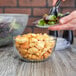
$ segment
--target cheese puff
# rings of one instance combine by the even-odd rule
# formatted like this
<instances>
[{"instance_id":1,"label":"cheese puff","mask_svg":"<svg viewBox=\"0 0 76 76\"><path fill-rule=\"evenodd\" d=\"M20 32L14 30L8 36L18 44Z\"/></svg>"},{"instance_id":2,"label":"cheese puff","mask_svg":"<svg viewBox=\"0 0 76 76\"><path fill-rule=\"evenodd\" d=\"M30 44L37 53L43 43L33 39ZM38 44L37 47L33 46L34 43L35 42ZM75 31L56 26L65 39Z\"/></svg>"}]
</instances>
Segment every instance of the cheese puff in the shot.
<instances>
[{"instance_id":1,"label":"cheese puff","mask_svg":"<svg viewBox=\"0 0 76 76\"><path fill-rule=\"evenodd\" d=\"M37 60L37 56L36 55L32 55L31 57L33 60Z\"/></svg>"},{"instance_id":2,"label":"cheese puff","mask_svg":"<svg viewBox=\"0 0 76 76\"><path fill-rule=\"evenodd\" d=\"M20 49L19 48L20 54L25 55L27 52L27 50L25 49Z\"/></svg>"},{"instance_id":3,"label":"cheese puff","mask_svg":"<svg viewBox=\"0 0 76 76\"><path fill-rule=\"evenodd\" d=\"M31 43L30 42L29 47L35 47L36 45L36 43Z\"/></svg>"},{"instance_id":4,"label":"cheese puff","mask_svg":"<svg viewBox=\"0 0 76 76\"><path fill-rule=\"evenodd\" d=\"M28 41L28 38L24 37L26 38L23 37L19 38L15 37L17 38L15 40L20 43L23 43Z\"/></svg>"},{"instance_id":5,"label":"cheese puff","mask_svg":"<svg viewBox=\"0 0 76 76\"><path fill-rule=\"evenodd\" d=\"M38 51L38 49L34 47L33 47L29 49L28 48L28 53L33 54L37 53Z\"/></svg>"},{"instance_id":6,"label":"cheese puff","mask_svg":"<svg viewBox=\"0 0 76 76\"><path fill-rule=\"evenodd\" d=\"M44 48L45 42L41 41L38 41L37 44L36 48L37 47L39 49L40 49Z\"/></svg>"}]
</instances>

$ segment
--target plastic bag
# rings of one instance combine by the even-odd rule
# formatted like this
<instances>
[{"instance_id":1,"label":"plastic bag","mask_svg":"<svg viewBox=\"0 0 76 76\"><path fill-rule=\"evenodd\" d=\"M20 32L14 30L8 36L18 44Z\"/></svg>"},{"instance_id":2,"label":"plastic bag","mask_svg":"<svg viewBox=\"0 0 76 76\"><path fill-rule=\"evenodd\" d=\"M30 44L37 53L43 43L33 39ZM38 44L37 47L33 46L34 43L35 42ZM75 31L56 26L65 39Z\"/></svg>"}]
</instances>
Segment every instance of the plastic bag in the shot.
<instances>
[{"instance_id":1,"label":"plastic bag","mask_svg":"<svg viewBox=\"0 0 76 76\"><path fill-rule=\"evenodd\" d=\"M13 40L13 36L16 36L23 33L24 30L28 21L28 15L24 14L0 14L0 46L6 45L12 42Z\"/></svg>"}]
</instances>

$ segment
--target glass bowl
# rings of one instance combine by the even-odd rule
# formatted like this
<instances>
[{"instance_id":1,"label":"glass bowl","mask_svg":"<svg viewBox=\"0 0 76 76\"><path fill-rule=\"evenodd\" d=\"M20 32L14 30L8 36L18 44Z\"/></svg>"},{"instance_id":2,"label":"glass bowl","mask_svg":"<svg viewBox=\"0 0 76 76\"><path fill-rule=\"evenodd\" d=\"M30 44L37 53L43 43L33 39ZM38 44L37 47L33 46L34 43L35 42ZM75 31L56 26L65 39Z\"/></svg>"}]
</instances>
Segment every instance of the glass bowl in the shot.
<instances>
[{"instance_id":1,"label":"glass bowl","mask_svg":"<svg viewBox=\"0 0 76 76\"><path fill-rule=\"evenodd\" d=\"M38 61L36 62L40 61L43 61L49 58L54 50L55 50L56 40L56 38L48 35L46 34L36 34L30 33L28 34L20 35L14 38L14 50L17 56L21 59L25 61L30 61L35 62Z\"/></svg>"},{"instance_id":2,"label":"glass bowl","mask_svg":"<svg viewBox=\"0 0 76 76\"><path fill-rule=\"evenodd\" d=\"M0 14L0 47L8 44L13 42L13 37L18 35L22 34L24 30L26 27L28 21L29 15L27 14Z\"/></svg>"}]
</instances>

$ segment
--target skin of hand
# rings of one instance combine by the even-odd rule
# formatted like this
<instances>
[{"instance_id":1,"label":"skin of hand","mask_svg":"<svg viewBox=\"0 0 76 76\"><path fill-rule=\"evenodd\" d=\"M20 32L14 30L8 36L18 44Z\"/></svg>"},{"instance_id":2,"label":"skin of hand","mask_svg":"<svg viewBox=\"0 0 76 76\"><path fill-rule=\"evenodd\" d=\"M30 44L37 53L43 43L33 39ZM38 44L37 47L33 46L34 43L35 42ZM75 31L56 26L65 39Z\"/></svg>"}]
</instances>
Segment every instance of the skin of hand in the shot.
<instances>
[{"instance_id":1,"label":"skin of hand","mask_svg":"<svg viewBox=\"0 0 76 76\"><path fill-rule=\"evenodd\" d=\"M76 11L74 11L69 15L60 19L60 24L55 26L52 26L47 29L52 30L76 30Z\"/></svg>"},{"instance_id":2,"label":"skin of hand","mask_svg":"<svg viewBox=\"0 0 76 76\"><path fill-rule=\"evenodd\" d=\"M53 6L56 4L57 0L53 0ZM61 0L64 1L66 0Z\"/></svg>"}]
</instances>

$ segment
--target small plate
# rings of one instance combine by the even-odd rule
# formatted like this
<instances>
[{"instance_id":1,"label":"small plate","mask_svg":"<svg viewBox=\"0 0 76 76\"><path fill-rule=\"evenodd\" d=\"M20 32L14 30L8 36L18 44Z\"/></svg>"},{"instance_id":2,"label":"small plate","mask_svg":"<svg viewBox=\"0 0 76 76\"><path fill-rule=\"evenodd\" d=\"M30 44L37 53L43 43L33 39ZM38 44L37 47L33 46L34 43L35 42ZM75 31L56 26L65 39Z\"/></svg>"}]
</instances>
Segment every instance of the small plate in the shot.
<instances>
[{"instance_id":1,"label":"small plate","mask_svg":"<svg viewBox=\"0 0 76 76\"><path fill-rule=\"evenodd\" d=\"M39 28L48 28L49 27L59 25L57 24L53 25L48 25L44 26L36 25L35 26Z\"/></svg>"},{"instance_id":2,"label":"small plate","mask_svg":"<svg viewBox=\"0 0 76 76\"><path fill-rule=\"evenodd\" d=\"M44 26L35 25L37 26L35 27L42 28L46 28L50 27L50 25Z\"/></svg>"}]
</instances>

